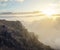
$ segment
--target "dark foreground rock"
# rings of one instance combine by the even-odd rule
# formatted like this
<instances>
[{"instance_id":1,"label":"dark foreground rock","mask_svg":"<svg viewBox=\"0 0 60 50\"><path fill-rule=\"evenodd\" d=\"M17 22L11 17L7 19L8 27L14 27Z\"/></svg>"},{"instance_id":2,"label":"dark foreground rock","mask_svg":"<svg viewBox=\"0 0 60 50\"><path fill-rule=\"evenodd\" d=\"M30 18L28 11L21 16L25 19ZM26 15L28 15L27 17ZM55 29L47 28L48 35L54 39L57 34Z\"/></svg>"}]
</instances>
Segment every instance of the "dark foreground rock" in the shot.
<instances>
[{"instance_id":1,"label":"dark foreground rock","mask_svg":"<svg viewBox=\"0 0 60 50\"><path fill-rule=\"evenodd\" d=\"M33 33L27 31L27 29L25 29L25 27L18 21L12 21L0 20L0 50L55 50L53 49L48 46L44 45L39 41L38 40L34 35Z\"/></svg>"}]
</instances>

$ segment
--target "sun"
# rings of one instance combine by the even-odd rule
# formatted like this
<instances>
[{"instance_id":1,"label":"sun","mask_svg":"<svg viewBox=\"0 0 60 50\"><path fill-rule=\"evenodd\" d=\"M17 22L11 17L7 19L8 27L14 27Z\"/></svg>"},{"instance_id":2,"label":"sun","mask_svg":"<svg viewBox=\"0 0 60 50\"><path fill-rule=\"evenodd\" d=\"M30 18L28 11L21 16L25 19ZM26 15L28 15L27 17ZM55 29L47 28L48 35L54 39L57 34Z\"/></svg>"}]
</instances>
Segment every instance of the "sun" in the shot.
<instances>
[{"instance_id":1,"label":"sun","mask_svg":"<svg viewBox=\"0 0 60 50\"><path fill-rule=\"evenodd\" d=\"M51 8L47 8L41 11L46 15L49 16L55 13L55 10Z\"/></svg>"}]
</instances>

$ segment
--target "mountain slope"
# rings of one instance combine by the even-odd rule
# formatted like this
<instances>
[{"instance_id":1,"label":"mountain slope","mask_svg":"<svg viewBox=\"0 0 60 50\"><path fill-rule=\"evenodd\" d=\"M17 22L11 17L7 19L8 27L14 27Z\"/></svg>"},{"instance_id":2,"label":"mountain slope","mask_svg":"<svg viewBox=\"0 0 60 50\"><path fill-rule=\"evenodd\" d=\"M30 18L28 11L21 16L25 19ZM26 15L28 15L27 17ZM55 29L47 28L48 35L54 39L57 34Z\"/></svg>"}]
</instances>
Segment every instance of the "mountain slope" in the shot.
<instances>
[{"instance_id":1,"label":"mountain slope","mask_svg":"<svg viewBox=\"0 0 60 50\"><path fill-rule=\"evenodd\" d=\"M33 33L27 31L27 29L25 29L25 27L18 21L12 21L0 20L0 50L54 50L52 49L48 46L44 45L39 41L38 40L34 35Z\"/></svg>"}]
</instances>

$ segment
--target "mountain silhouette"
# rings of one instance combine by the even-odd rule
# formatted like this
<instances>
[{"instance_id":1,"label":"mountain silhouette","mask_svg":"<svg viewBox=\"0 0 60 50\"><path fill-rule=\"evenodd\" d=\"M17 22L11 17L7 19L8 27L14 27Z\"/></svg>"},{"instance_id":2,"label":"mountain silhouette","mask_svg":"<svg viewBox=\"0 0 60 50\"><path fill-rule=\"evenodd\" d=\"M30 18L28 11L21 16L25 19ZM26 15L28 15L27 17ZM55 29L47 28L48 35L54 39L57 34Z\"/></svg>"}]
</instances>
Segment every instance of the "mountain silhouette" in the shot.
<instances>
[{"instance_id":1,"label":"mountain silhouette","mask_svg":"<svg viewBox=\"0 0 60 50\"><path fill-rule=\"evenodd\" d=\"M26 31L28 30L26 29L25 28L21 23L22 22L16 21L12 21L0 20L0 50L55 50L50 47L43 44L39 41L38 40L36 36L35 37L34 33Z\"/></svg>"}]
</instances>

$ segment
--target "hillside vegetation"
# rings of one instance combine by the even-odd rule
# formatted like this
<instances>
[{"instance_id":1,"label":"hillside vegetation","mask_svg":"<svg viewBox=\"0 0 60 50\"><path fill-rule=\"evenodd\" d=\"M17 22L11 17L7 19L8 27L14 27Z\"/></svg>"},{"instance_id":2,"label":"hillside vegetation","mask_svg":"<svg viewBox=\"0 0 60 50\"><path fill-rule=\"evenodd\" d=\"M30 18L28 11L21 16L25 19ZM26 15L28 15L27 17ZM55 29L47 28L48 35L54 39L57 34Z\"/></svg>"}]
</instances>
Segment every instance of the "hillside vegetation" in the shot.
<instances>
[{"instance_id":1,"label":"hillside vegetation","mask_svg":"<svg viewBox=\"0 0 60 50\"><path fill-rule=\"evenodd\" d=\"M43 44L39 41L38 40L36 36L35 37L34 33L28 32L26 28L25 30L25 27L20 23L22 22L16 21L12 21L0 20L0 50L55 50L50 47Z\"/></svg>"}]
</instances>

